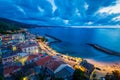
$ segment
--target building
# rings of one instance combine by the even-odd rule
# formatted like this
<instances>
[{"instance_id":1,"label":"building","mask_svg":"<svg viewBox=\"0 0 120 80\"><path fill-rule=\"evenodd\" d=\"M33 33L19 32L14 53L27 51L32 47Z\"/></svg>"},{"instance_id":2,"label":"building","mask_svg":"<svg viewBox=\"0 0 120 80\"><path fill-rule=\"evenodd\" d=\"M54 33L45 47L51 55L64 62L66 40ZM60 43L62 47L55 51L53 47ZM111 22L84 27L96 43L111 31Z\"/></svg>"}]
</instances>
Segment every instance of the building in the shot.
<instances>
[{"instance_id":1,"label":"building","mask_svg":"<svg viewBox=\"0 0 120 80\"><path fill-rule=\"evenodd\" d=\"M24 34L20 33L18 34L13 34L12 36L12 40L15 42L24 42L25 41L25 37Z\"/></svg>"},{"instance_id":2,"label":"building","mask_svg":"<svg viewBox=\"0 0 120 80\"><path fill-rule=\"evenodd\" d=\"M18 53L19 60L22 64L23 65L32 63L37 61L37 60L42 58L43 57L45 56L42 54L29 54L29 55L26 53Z\"/></svg>"},{"instance_id":3,"label":"building","mask_svg":"<svg viewBox=\"0 0 120 80\"><path fill-rule=\"evenodd\" d=\"M21 43L18 47L20 51L26 53L31 54L35 54L39 53L39 45L38 44L33 42L34 43L30 42L25 42L27 43Z\"/></svg>"},{"instance_id":4,"label":"building","mask_svg":"<svg viewBox=\"0 0 120 80\"><path fill-rule=\"evenodd\" d=\"M24 58L22 57L28 56L28 53L18 52L18 57L20 58Z\"/></svg>"},{"instance_id":5,"label":"building","mask_svg":"<svg viewBox=\"0 0 120 80\"><path fill-rule=\"evenodd\" d=\"M25 37L25 39L29 40L33 39L32 40L36 39L36 36L35 35L28 32L26 32Z\"/></svg>"},{"instance_id":6,"label":"building","mask_svg":"<svg viewBox=\"0 0 120 80\"><path fill-rule=\"evenodd\" d=\"M16 72L21 70L21 67L19 66L7 66L9 67L4 67L3 70L4 77L9 77Z\"/></svg>"},{"instance_id":7,"label":"building","mask_svg":"<svg viewBox=\"0 0 120 80\"><path fill-rule=\"evenodd\" d=\"M0 47L0 56L2 56L2 52Z\"/></svg>"},{"instance_id":8,"label":"building","mask_svg":"<svg viewBox=\"0 0 120 80\"><path fill-rule=\"evenodd\" d=\"M52 58L51 56L46 56L44 57L39 59L35 62L37 66L42 67L46 64L45 63L49 62Z\"/></svg>"},{"instance_id":9,"label":"building","mask_svg":"<svg viewBox=\"0 0 120 80\"><path fill-rule=\"evenodd\" d=\"M32 54L28 56L26 62L24 63L28 64L36 61L40 58L41 58L42 54L40 55L36 54Z\"/></svg>"},{"instance_id":10,"label":"building","mask_svg":"<svg viewBox=\"0 0 120 80\"><path fill-rule=\"evenodd\" d=\"M2 46L2 35L0 33L0 46Z\"/></svg>"},{"instance_id":11,"label":"building","mask_svg":"<svg viewBox=\"0 0 120 80\"><path fill-rule=\"evenodd\" d=\"M48 62L45 64L45 65L47 73L51 76L54 76L58 78L63 78L67 80L71 80L70 79L72 76L74 72L74 70L71 66L67 64L62 61L56 60L52 60Z\"/></svg>"},{"instance_id":12,"label":"building","mask_svg":"<svg viewBox=\"0 0 120 80\"><path fill-rule=\"evenodd\" d=\"M66 64L62 64L62 65L58 67L54 73L55 73L55 77L62 78L67 79L65 80L70 80L71 79L74 72L74 70L70 65Z\"/></svg>"},{"instance_id":13,"label":"building","mask_svg":"<svg viewBox=\"0 0 120 80\"><path fill-rule=\"evenodd\" d=\"M90 77L91 74L95 68L94 65L89 63L85 60L83 60L80 64L80 66L84 67L86 70L85 72L88 77Z\"/></svg>"},{"instance_id":14,"label":"building","mask_svg":"<svg viewBox=\"0 0 120 80\"><path fill-rule=\"evenodd\" d=\"M9 62L13 62L18 59L18 57L17 53L10 53L12 52L5 54L2 55L2 64L9 63Z\"/></svg>"},{"instance_id":15,"label":"building","mask_svg":"<svg viewBox=\"0 0 120 80\"><path fill-rule=\"evenodd\" d=\"M10 35L3 35L2 38L2 44L5 45L12 43L12 36Z\"/></svg>"}]
</instances>

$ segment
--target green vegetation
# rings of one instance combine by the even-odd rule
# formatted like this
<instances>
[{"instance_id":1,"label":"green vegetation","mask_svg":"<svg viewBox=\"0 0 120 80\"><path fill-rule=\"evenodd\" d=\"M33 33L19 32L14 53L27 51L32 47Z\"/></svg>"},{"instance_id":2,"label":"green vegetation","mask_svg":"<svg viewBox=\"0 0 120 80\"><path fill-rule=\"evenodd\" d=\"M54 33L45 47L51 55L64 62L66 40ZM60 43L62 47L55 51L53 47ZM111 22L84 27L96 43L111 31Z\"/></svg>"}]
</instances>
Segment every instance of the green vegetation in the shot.
<instances>
[{"instance_id":1,"label":"green vegetation","mask_svg":"<svg viewBox=\"0 0 120 80\"><path fill-rule=\"evenodd\" d=\"M54 78L51 80L65 80L62 78Z\"/></svg>"},{"instance_id":2,"label":"green vegetation","mask_svg":"<svg viewBox=\"0 0 120 80\"><path fill-rule=\"evenodd\" d=\"M39 80L44 80L45 76L44 74L39 74Z\"/></svg>"},{"instance_id":3,"label":"green vegetation","mask_svg":"<svg viewBox=\"0 0 120 80\"><path fill-rule=\"evenodd\" d=\"M10 24L3 21L0 21L0 33L5 34L3 33L8 33L17 32L15 31L19 30L21 29L13 24Z\"/></svg>"},{"instance_id":4,"label":"green vegetation","mask_svg":"<svg viewBox=\"0 0 120 80\"><path fill-rule=\"evenodd\" d=\"M3 78L0 74L0 80L3 80Z\"/></svg>"},{"instance_id":5,"label":"green vegetation","mask_svg":"<svg viewBox=\"0 0 120 80\"><path fill-rule=\"evenodd\" d=\"M18 71L17 73L11 74L13 78L13 79L18 80L23 80L24 76L23 72Z\"/></svg>"},{"instance_id":6,"label":"green vegetation","mask_svg":"<svg viewBox=\"0 0 120 80\"><path fill-rule=\"evenodd\" d=\"M116 70L111 73L112 74L107 73L105 77L105 80L120 80L120 72Z\"/></svg>"},{"instance_id":7,"label":"green vegetation","mask_svg":"<svg viewBox=\"0 0 120 80\"><path fill-rule=\"evenodd\" d=\"M86 80L86 75L85 77L84 71L83 73L80 69L76 69L74 72L73 77L74 80Z\"/></svg>"},{"instance_id":8,"label":"green vegetation","mask_svg":"<svg viewBox=\"0 0 120 80\"><path fill-rule=\"evenodd\" d=\"M42 41L43 42L47 42L49 40L47 38L39 36L37 36L36 39L38 39Z\"/></svg>"}]
</instances>

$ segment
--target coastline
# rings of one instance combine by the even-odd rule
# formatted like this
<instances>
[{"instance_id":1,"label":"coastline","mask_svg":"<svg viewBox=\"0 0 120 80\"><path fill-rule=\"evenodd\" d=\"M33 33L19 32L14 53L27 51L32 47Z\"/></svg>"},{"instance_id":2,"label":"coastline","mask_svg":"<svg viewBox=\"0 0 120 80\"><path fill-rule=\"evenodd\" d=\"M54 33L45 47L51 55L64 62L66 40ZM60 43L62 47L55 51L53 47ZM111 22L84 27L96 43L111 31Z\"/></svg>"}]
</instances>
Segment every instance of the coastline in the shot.
<instances>
[{"instance_id":1,"label":"coastline","mask_svg":"<svg viewBox=\"0 0 120 80\"><path fill-rule=\"evenodd\" d=\"M120 70L120 62L108 62L110 63L106 62L102 62L96 61L92 59L86 58L82 58L86 60L90 63L94 65L96 66L94 67L97 67L101 69L101 72L106 73L104 74L109 73L115 70ZM66 55L65 53L64 55Z\"/></svg>"},{"instance_id":2,"label":"coastline","mask_svg":"<svg viewBox=\"0 0 120 80\"><path fill-rule=\"evenodd\" d=\"M99 62L92 59L84 59L86 60L90 63L94 65L95 65L96 68L98 68L102 69L100 70L95 69L95 72L93 72L97 75L96 78L99 79L102 77L105 77L106 74L109 73L107 74L113 73L111 72L116 70L120 71L120 63L118 62L111 63L113 62L109 63L105 62Z\"/></svg>"},{"instance_id":3,"label":"coastline","mask_svg":"<svg viewBox=\"0 0 120 80\"><path fill-rule=\"evenodd\" d=\"M110 73L115 70L118 70L119 72L120 68L120 63L118 62L112 62L114 63L110 62L112 63L103 62L99 62L92 59L84 59L86 60L90 63L94 65L96 66L94 67L97 67L101 69L102 70L96 70L95 73L99 75L98 77L104 76L108 73Z\"/></svg>"},{"instance_id":4,"label":"coastline","mask_svg":"<svg viewBox=\"0 0 120 80\"><path fill-rule=\"evenodd\" d=\"M106 77L104 76L108 73L112 73L112 71L118 70L119 72L120 68L120 63L119 62L117 63L111 63L113 62L110 63L98 62L92 59L88 59L84 58L83 59L88 61L86 62L93 64L95 68L90 77L92 78L93 74L96 74L97 75L96 78L99 79L103 77ZM58 52L54 51L54 48L53 51L54 54L50 54L50 55L54 55L59 54ZM48 49L50 49L50 52L52 50L50 46L47 46ZM63 55L67 57L68 57L67 55L63 54L61 55ZM41 42L40 45L42 44ZM68 56L70 57L72 56ZM75 58L74 56L73 58ZM60 52L60 54L61 54L61 53ZM82 60L82 59L81 58L81 60ZM65 59L65 61L66 61L66 60ZM70 62L70 64L71 64L71 63Z\"/></svg>"}]
</instances>

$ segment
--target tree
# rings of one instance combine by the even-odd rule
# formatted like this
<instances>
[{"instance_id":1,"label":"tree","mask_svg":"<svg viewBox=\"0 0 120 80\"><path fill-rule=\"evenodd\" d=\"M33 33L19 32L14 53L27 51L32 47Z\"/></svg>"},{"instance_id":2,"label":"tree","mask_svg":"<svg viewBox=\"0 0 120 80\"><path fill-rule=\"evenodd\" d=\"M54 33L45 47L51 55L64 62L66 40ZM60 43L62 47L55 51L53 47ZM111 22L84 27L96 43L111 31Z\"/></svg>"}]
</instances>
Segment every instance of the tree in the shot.
<instances>
[{"instance_id":1,"label":"tree","mask_svg":"<svg viewBox=\"0 0 120 80\"><path fill-rule=\"evenodd\" d=\"M3 78L0 74L0 80L3 80Z\"/></svg>"},{"instance_id":2,"label":"tree","mask_svg":"<svg viewBox=\"0 0 120 80\"><path fill-rule=\"evenodd\" d=\"M38 39L42 41L43 43L43 41L46 42L49 40L45 37L37 36L36 39Z\"/></svg>"},{"instance_id":3,"label":"tree","mask_svg":"<svg viewBox=\"0 0 120 80\"><path fill-rule=\"evenodd\" d=\"M85 77L84 71L83 73L80 69L76 69L74 72L73 77L74 80L86 80L86 75Z\"/></svg>"},{"instance_id":4,"label":"tree","mask_svg":"<svg viewBox=\"0 0 120 80\"><path fill-rule=\"evenodd\" d=\"M106 80L120 80L120 72L116 70L114 70L114 72L113 70L111 74L109 74L107 73L105 77Z\"/></svg>"},{"instance_id":5,"label":"tree","mask_svg":"<svg viewBox=\"0 0 120 80\"><path fill-rule=\"evenodd\" d=\"M62 78L52 78L52 80L65 80Z\"/></svg>"}]
</instances>

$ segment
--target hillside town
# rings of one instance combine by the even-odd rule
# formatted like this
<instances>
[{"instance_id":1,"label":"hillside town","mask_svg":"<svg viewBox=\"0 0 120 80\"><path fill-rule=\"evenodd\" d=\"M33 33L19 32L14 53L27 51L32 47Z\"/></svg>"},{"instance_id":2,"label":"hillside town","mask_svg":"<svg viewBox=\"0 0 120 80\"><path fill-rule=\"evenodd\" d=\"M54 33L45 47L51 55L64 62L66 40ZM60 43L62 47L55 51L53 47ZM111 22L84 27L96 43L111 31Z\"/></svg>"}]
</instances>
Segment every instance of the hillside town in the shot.
<instances>
[{"instance_id":1,"label":"hillside town","mask_svg":"<svg viewBox=\"0 0 120 80\"><path fill-rule=\"evenodd\" d=\"M0 74L4 76L5 80L15 80L19 78L23 78L23 80L38 80L43 78L46 80L54 80L54 78L58 78L66 80L72 80L74 71L75 71L75 67L80 67L83 72L84 70L88 80L89 80L91 74L94 69L94 66L91 64L87 63L87 61L80 59L82 58L76 59L72 57L68 57L65 55L60 54L54 51L52 51L52 49L48 47L46 42L45 42L40 39L36 39L36 36L27 32L26 33L8 34L4 35L0 35L0 46L1 46L0 50L1 60L1 64L0 62L1 69L0 69L2 73Z\"/></svg>"},{"instance_id":2,"label":"hillside town","mask_svg":"<svg viewBox=\"0 0 120 80\"><path fill-rule=\"evenodd\" d=\"M46 42L42 36L37 37L37 36L32 34L28 32L24 32L26 33L21 33L0 35L0 74L3 79L4 77L4 80L76 80L77 76L75 75L79 75L80 79L85 80L94 80L95 76L94 72L96 71L94 70L100 70L100 68L96 68L94 65L81 58L80 58L69 56L59 53L51 48L48 44L49 44L47 41ZM104 77L99 77L99 80L104 80ZM79 73L79 69L80 71L80 76L77 72L77 69Z\"/></svg>"}]
</instances>

